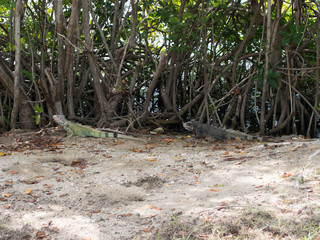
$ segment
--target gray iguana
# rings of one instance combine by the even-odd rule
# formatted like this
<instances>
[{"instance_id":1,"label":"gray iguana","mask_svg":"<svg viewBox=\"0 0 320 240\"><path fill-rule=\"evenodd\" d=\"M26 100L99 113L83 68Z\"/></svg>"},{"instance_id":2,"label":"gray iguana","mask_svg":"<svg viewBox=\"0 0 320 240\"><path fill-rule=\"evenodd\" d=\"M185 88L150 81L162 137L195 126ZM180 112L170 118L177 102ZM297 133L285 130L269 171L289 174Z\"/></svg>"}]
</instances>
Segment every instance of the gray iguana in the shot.
<instances>
[{"instance_id":1,"label":"gray iguana","mask_svg":"<svg viewBox=\"0 0 320 240\"><path fill-rule=\"evenodd\" d=\"M114 133L107 132L96 130L88 126L80 125L82 124L74 123L72 122L67 120L64 115L53 115L53 117L54 121L60 125L68 132L68 136L72 136L73 135L83 137L87 137L108 138L120 138L134 140L142 140L137 138L114 132Z\"/></svg>"},{"instance_id":2,"label":"gray iguana","mask_svg":"<svg viewBox=\"0 0 320 240\"><path fill-rule=\"evenodd\" d=\"M194 132L196 135L196 137L209 137L213 138L218 141L228 139L234 139L238 138L244 140L257 140L264 141L264 139L260 137L254 136L249 135L238 131L222 128L206 124L203 124L197 121L193 120L190 121L185 123L183 123L183 126L186 130Z\"/></svg>"}]
</instances>

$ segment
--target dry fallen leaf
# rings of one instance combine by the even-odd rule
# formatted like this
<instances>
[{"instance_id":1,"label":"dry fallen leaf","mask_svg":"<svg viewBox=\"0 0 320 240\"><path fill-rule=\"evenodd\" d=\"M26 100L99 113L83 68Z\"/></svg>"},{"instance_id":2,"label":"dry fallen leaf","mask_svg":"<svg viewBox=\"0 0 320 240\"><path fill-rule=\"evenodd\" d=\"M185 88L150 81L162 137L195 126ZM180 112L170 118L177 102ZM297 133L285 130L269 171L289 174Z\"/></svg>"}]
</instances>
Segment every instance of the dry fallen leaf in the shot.
<instances>
[{"instance_id":1,"label":"dry fallen leaf","mask_svg":"<svg viewBox=\"0 0 320 240\"><path fill-rule=\"evenodd\" d=\"M36 234L36 238L38 239L42 239L46 237L47 237L47 236L44 231L38 231Z\"/></svg>"},{"instance_id":2,"label":"dry fallen leaf","mask_svg":"<svg viewBox=\"0 0 320 240\"><path fill-rule=\"evenodd\" d=\"M141 152L143 151L140 149L128 149L134 152L142 153Z\"/></svg>"},{"instance_id":3,"label":"dry fallen leaf","mask_svg":"<svg viewBox=\"0 0 320 240\"><path fill-rule=\"evenodd\" d=\"M292 151L297 151L299 147L300 146L295 146L295 147L288 150Z\"/></svg>"},{"instance_id":4,"label":"dry fallen leaf","mask_svg":"<svg viewBox=\"0 0 320 240\"><path fill-rule=\"evenodd\" d=\"M208 235L204 235L200 234L199 237L199 239L209 239L211 237Z\"/></svg>"},{"instance_id":5,"label":"dry fallen leaf","mask_svg":"<svg viewBox=\"0 0 320 240\"><path fill-rule=\"evenodd\" d=\"M150 158L150 159L145 160L147 161L158 161L156 159Z\"/></svg>"},{"instance_id":6,"label":"dry fallen leaf","mask_svg":"<svg viewBox=\"0 0 320 240\"><path fill-rule=\"evenodd\" d=\"M223 209L227 206L227 203L226 202L222 202L217 209L219 211Z\"/></svg>"},{"instance_id":7,"label":"dry fallen leaf","mask_svg":"<svg viewBox=\"0 0 320 240\"><path fill-rule=\"evenodd\" d=\"M2 197L10 198L9 197L13 195L10 193L2 193Z\"/></svg>"},{"instance_id":8,"label":"dry fallen leaf","mask_svg":"<svg viewBox=\"0 0 320 240\"><path fill-rule=\"evenodd\" d=\"M151 209L158 210L159 210L159 211L163 209L161 208L159 208L152 206Z\"/></svg>"},{"instance_id":9,"label":"dry fallen leaf","mask_svg":"<svg viewBox=\"0 0 320 240\"><path fill-rule=\"evenodd\" d=\"M281 212L284 213L291 213L292 211L293 210L282 209Z\"/></svg>"},{"instance_id":10,"label":"dry fallen leaf","mask_svg":"<svg viewBox=\"0 0 320 240\"><path fill-rule=\"evenodd\" d=\"M31 195L32 191L32 189L28 189L26 192L27 195Z\"/></svg>"},{"instance_id":11,"label":"dry fallen leaf","mask_svg":"<svg viewBox=\"0 0 320 240\"><path fill-rule=\"evenodd\" d=\"M92 210L90 213L94 214L103 212L100 210Z\"/></svg>"},{"instance_id":12,"label":"dry fallen leaf","mask_svg":"<svg viewBox=\"0 0 320 240\"><path fill-rule=\"evenodd\" d=\"M291 176L293 174L289 173L285 173L280 177L284 178L287 178Z\"/></svg>"},{"instance_id":13,"label":"dry fallen leaf","mask_svg":"<svg viewBox=\"0 0 320 240\"><path fill-rule=\"evenodd\" d=\"M148 143L145 145L157 146L157 143L150 143L152 142Z\"/></svg>"},{"instance_id":14,"label":"dry fallen leaf","mask_svg":"<svg viewBox=\"0 0 320 240\"><path fill-rule=\"evenodd\" d=\"M221 190L213 189L210 189L210 191L215 192L217 192Z\"/></svg>"}]
</instances>

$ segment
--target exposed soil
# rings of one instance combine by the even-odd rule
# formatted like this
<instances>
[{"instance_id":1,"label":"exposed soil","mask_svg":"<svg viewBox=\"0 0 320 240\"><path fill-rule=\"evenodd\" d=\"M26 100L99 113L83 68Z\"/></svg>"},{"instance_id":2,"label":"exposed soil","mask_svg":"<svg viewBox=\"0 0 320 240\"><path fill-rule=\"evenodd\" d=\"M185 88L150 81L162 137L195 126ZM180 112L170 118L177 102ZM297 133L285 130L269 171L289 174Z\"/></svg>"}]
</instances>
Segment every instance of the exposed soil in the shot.
<instances>
[{"instance_id":1,"label":"exposed soil","mask_svg":"<svg viewBox=\"0 0 320 240\"><path fill-rule=\"evenodd\" d=\"M276 139L269 143L241 141L231 141L217 142L185 136L141 136L141 141L71 137L66 139L63 133L50 130L38 133L18 133L5 135L0 138L0 186L1 190L0 203L0 239L90 239L94 240L107 239L180 239L301 239L311 234L315 237L305 239L319 239L320 227L320 168L319 141L290 138Z\"/></svg>"}]
</instances>

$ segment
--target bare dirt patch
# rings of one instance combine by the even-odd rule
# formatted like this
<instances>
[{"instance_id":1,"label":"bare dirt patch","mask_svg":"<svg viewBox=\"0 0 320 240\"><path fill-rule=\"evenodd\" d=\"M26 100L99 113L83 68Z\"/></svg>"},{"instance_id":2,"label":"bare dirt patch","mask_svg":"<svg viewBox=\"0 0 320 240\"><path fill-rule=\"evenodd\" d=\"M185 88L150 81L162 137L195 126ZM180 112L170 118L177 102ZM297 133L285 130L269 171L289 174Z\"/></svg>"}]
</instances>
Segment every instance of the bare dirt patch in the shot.
<instances>
[{"instance_id":1,"label":"bare dirt patch","mask_svg":"<svg viewBox=\"0 0 320 240\"><path fill-rule=\"evenodd\" d=\"M65 138L48 132L39 134L19 134L0 137L0 185L1 189L0 204L0 239L7 239L234 239L318 239L320 231L320 168L319 141L289 138L285 140L276 139L273 143L235 141L215 142L208 140L191 138L184 136L161 136L143 137L145 142L109 139L81 138L77 137Z\"/></svg>"}]
</instances>

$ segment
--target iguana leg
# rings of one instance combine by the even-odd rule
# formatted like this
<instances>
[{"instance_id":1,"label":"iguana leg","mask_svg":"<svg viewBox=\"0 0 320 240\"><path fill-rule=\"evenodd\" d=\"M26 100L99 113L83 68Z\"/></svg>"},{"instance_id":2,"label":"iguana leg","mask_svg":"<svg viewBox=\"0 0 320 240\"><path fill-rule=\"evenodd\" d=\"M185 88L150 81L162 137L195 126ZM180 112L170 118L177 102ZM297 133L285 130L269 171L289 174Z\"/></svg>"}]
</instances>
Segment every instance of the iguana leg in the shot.
<instances>
[{"instance_id":1,"label":"iguana leg","mask_svg":"<svg viewBox=\"0 0 320 240\"><path fill-rule=\"evenodd\" d=\"M69 128L66 126L64 128L67 132L67 136L69 137L73 136L73 131Z\"/></svg>"}]
</instances>

